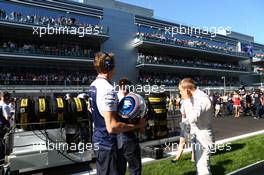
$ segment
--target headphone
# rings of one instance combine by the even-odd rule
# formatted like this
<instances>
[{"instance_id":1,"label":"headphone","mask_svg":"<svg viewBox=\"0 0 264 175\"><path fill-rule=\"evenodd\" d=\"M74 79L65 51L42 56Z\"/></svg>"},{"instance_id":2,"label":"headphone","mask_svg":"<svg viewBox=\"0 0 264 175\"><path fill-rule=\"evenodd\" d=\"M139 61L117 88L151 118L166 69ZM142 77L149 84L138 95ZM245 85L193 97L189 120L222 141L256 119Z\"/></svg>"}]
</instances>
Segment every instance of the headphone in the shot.
<instances>
[{"instance_id":1,"label":"headphone","mask_svg":"<svg viewBox=\"0 0 264 175\"><path fill-rule=\"evenodd\" d=\"M104 52L101 53L104 53L106 57L105 58L104 63L103 61L103 65L105 69L105 70L109 72L113 70L115 67L114 59L111 59L111 57L108 53Z\"/></svg>"}]
</instances>

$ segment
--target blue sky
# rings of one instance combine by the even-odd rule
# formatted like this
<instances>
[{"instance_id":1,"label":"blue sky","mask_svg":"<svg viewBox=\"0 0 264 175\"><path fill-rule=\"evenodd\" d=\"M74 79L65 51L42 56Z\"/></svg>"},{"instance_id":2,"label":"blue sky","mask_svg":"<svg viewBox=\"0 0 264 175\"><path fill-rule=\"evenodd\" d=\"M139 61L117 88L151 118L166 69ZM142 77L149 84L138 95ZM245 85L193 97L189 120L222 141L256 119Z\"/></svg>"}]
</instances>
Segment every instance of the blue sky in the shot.
<instances>
[{"instance_id":1,"label":"blue sky","mask_svg":"<svg viewBox=\"0 0 264 175\"><path fill-rule=\"evenodd\" d=\"M167 20L173 21L196 26L201 27L226 27L230 26L232 29L234 31L253 36L255 38L255 42L259 43L264 44L264 0L117 0L124 2L148 8L154 9L154 16Z\"/></svg>"}]
</instances>

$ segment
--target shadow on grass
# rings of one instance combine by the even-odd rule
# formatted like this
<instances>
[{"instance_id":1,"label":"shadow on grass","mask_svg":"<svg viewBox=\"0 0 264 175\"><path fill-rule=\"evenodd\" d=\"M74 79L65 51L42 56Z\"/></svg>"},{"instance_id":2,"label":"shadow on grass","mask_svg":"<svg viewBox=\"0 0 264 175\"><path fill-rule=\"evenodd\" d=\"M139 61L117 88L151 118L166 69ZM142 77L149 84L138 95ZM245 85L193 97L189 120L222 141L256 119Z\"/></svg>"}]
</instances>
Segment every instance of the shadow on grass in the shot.
<instances>
[{"instance_id":1,"label":"shadow on grass","mask_svg":"<svg viewBox=\"0 0 264 175\"><path fill-rule=\"evenodd\" d=\"M196 175L196 171L192 171L190 172L184 173L184 175Z\"/></svg>"},{"instance_id":2,"label":"shadow on grass","mask_svg":"<svg viewBox=\"0 0 264 175\"><path fill-rule=\"evenodd\" d=\"M215 153L212 153L213 156L214 154L214 156L227 153L239 150L239 149L243 149L244 148L246 144L244 143L242 144L230 144L229 147L230 145L229 149L226 145L223 150L223 148L221 149L217 149Z\"/></svg>"},{"instance_id":3,"label":"shadow on grass","mask_svg":"<svg viewBox=\"0 0 264 175\"><path fill-rule=\"evenodd\" d=\"M211 165L211 170L212 174L219 175L225 175L226 168L225 170L224 165L232 163L232 160L226 160L224 161L219 162L215 165ZM184 175L196 175L196 171L192 171L184 173Z\"/></svg>"},{"instance_id":4,"label":"shadow on grass","mask_svg":"<svg viewBox=\"0 0 264 175\"><path fill-rule=\"evenodd\" d=\"M216 165L212 165L211 168L212 174L221 175L225 175L226 173L225 174L226 168L225 170L224 165L231 164L233 161L229 159L227 160L226 160L218 162L217 163Z\"/></svg>"}]
</instances>

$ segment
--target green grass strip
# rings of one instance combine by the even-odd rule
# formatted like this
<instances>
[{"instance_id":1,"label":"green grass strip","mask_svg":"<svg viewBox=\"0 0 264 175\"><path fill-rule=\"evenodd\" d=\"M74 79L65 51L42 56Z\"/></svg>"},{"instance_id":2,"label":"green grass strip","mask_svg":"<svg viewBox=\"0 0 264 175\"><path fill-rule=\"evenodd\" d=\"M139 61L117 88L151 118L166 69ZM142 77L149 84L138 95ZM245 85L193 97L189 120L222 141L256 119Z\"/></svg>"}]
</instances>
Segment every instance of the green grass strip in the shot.
<instances>
[{"instance_id":1,"label":"green grass strip","mask_svg":"<svg viewBox=\"0 0 264 175\"><path fill-rule=\"evenodd\" d=\"M229 143L224 144L225 147L218 147L217 151L212 154L211 161L211 169L213 175L224 175L231 172L264 159L264 134L260 135L243 139ZM183 155L181 159L175 164L172 164L171 161L172 157L144 165L142 173L144 175L195 175L196 171L195 164L190 161L191 157L190 153Z\"/></svg>"}]
</instances>

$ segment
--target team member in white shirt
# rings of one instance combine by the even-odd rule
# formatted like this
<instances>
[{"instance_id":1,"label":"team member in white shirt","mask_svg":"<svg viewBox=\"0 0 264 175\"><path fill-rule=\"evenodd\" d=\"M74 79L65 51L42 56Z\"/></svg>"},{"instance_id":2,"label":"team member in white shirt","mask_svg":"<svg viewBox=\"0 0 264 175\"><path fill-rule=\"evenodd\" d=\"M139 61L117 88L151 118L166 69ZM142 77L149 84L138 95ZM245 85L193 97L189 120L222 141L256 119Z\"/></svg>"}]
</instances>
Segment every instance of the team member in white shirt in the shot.
<instances>
[{"instance_id":1,"label":"team member in white shirt","mask_svg":"<svg viewBox=\"0 0 264 175\"><path fill-rule=\"evenodd\" d=\"M186 78L181 80L179 84L179 89L183 99L190 99L190 104L186 108L186 116L191 126L191 134L195 136L194 143L195 141L195 156L197 172L198 175L211 175L210 166L210 152L213 147L213 143L212 123L211 121L214 114L213 111L213 106L209 98L205 93L200 90L196 88L195 82L190 78Z\"/></svg>"},{"instance_id":2,"label":"team member in white shirt","mask_svg":"<svg viewBox=\"0 0 264 175\"><path fill-rule=\"evenodd\" d=\"M1 92L0 111L0 174L5 174L8 167L8 163L5 159L7 152L4 138L6 137L6 133L8 128L10 128L11 111L9 105L11 97L11 94L7 92Z\"/></svg>"}]
</instances>

